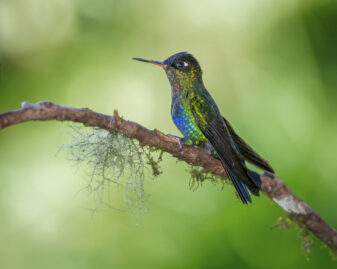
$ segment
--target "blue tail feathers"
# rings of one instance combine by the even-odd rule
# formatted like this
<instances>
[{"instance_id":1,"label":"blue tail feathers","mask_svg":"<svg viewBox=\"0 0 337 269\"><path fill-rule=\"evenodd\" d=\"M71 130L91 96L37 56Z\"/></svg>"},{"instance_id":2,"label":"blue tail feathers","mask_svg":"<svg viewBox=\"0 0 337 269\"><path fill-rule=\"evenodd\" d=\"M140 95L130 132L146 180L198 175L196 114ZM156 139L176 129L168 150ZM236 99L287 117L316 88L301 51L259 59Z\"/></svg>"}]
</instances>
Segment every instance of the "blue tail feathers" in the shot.
<instances>
[{"instance_id":1,"label":"blue tail feathers","mask_svg":"<svg viewBox=\"0 0 337 269\"><path fill-rule=\"evenodd\" d=\"M247 186L251 193L255 195L255 196L259 196L259 192L261 189L261 184L260 175L254 171L248 170L248 174L250 178L254 184L256 186Z\"/></svg>"},{"instance_id":2,"label":"blue tail feathers","mask_svg":"<svg viewBox=\"0 0 337 269\"><path fill-rule=\"evenodd\" d=\"M236 178L234 174L230 171L228 171L229 173L229 175L238 194L241 200L244 204L252 203L252 201L249 193L245 185L241 181Z\"/></svg>"},{"instance_id":3,"label":"blue tail feathers","mask_svg":"<svg viewBox=\"0 0 337 269\"><path fill-rule=\"evenodd\" d=\"M257 172L250 170L248 170L248 174L250 178L258 189L261 189L261 181L260 176Z\"/></svg>"},{"instance_id":4,"label":"blue tail feathers","mask_svg":"<svg viewBox=\"0 0 337 269\"><path fill-rule=\"evenodd\" d=\"M252 203L251 197L247 189L248 188L253 195L259 196L259 192L261 188L261 184L260 175L254 171L248 170L248 174L255 186L247 186L241 181L236 178L234 174L230 171L229 170L229 175L238 194L241 200L244 204Z\"/></svg>"}]
</instances>

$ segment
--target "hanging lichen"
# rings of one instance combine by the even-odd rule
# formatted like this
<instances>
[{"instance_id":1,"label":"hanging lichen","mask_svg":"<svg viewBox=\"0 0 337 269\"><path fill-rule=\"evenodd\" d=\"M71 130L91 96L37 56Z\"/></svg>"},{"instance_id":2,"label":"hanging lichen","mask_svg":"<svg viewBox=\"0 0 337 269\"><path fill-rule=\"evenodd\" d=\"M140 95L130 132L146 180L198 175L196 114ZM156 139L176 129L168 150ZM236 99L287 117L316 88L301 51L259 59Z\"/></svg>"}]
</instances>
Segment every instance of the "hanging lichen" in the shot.
<instances>
[{"instance_id":1,"label":"hanging lichen","mask_svg":"<svg viewBox=\"0 0 337 269\"><path fill-rule=\"evenodd\" d=\"M96 206L95 211L100 209L101 205L105 205L114 208L116 207L112 205L110 193L113 187L123 191L123 197L124 203L123 208L117 208L117 209L141 213L145 208L144 179L144 151L136 141L118 133L109 133L108 131L100 129L79 127L71 126L71 132L72 140L66 147L68 151L70 159L74 160L77 164L85 164L90 170L89 180L85 190L94 197Z\"/></svg>"}]
</instances>

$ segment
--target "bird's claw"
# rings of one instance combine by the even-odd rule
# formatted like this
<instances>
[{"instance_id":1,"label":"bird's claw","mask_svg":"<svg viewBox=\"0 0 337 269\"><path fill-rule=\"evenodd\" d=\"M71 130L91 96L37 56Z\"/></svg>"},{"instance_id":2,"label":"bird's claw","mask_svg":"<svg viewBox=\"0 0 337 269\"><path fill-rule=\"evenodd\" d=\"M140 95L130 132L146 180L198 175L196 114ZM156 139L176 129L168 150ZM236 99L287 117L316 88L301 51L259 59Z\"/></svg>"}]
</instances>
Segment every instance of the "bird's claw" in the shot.
<instances>
[{"instance_id":1,"label":"bird's claw","mask_svg":"<svg viewBox=\"0 0 337 269\"><path fill-rule=\"evenodd\" d=\"M182 141L183 139L179 137L169 134L167 134L167 136L172 138L176 139L179 145L179 149L178 152L181 152L183 147L182 145Z\"/></svg>"}]
</instances>

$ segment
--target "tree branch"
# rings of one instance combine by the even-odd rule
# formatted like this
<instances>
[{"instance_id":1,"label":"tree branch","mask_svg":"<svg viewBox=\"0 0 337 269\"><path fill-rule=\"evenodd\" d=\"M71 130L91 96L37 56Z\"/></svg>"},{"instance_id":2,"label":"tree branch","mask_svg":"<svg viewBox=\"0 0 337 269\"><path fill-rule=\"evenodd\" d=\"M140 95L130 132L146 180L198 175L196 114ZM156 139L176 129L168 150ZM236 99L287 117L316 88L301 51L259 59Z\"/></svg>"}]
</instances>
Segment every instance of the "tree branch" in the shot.
<instances>
[{"instance_id":1,"label":"tree branch","mask_svg":"<svg viewBox=\"0 0 337 269\"><path fill-rule=\"evenodd\" d=\"M153 146L171 154L175 157L188 163L188 164L201 166L208 171L224 178L228 177L219 161L200 149L194 147L183 145L181 151L178 141L174 138L167 136L158 130L149 130L137 123L125 120L119 117L116 110L112 116L97 113L87 108L78 109L59 105L49 102L42 102L35 104L31 104L24 102L21 109L4 113L0 115L0 129L23 122L35 120L45 121L48 120L69 121L82 123L86 126L99 127L107 130L111 132L118 132L134 139L138 140L141 146ZM297 197L287 186L287 185L273 174L266 173L261 175L262 187L262 192L287 212L294 221L311 231L315 236L331 248L333 252L337 253L337 232L330 226L304 202Z\"/></svg>"}]
</instances>

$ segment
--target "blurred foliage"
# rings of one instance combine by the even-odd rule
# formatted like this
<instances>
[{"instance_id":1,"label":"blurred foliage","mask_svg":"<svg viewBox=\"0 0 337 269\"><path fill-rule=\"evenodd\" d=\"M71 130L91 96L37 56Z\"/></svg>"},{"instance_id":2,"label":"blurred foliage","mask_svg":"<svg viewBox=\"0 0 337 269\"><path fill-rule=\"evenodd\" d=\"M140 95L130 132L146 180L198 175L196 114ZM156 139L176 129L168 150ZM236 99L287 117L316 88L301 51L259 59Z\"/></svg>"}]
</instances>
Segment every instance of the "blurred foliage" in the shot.
<instances>
[{"instance_id":1,"label":"blurred foliage","mask_svg":"<svg viewBox=\"0 0 337 269\"><path fill-rule=\"evenodd\" d=\"M337 2L333 0L288 0L275 2L271 0L185 1L115 0L0 0L0 112L18 108L22 101L34 102L47 100L66 105L90 108L103 113L111 113L117 108L123 117L167 133L179 134L170 118L170 87L164 72L152 66L131 61L132 56L162 60L174 53L187 50L198 58L203 68L205 84L217 102L222 112L240 134L263 156L270 161L279 176L303 199L334 227L337 227L336 201L337 99ZM235 197L233 187L226 185L223 190L206 181L194 192L189 190L190 177L185 164L165 155L161 164L163 174L153 181L145 177L144 188L149 195L148 212L137 227L135 216L108 208L92 216L88 210L81 210L91 206L91 198L79 191L86 185L87 173L81 169L77 169L62 153L56 154L60 146L66 142L66 124L58 122L20 124L0 131L0 238L0 268L225 268L335 268L336 264L315 238L309 261L303 255L296 229L268 229L283 212L265 197L255 198L252 206L243 206ZM121 201L123 195L118 193L110 198L116 202Z\"/></svg>"}]
</instances>

